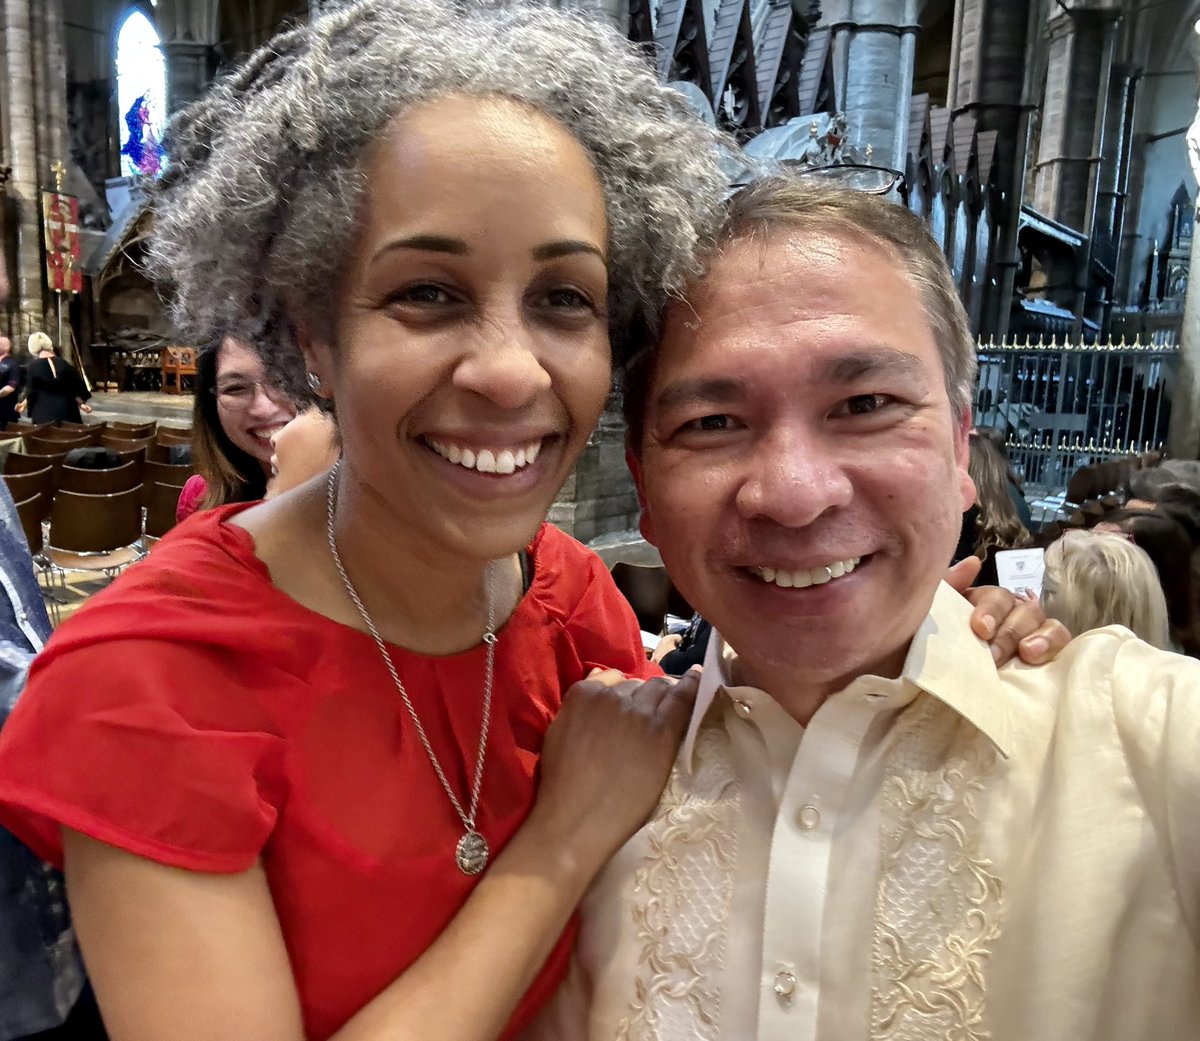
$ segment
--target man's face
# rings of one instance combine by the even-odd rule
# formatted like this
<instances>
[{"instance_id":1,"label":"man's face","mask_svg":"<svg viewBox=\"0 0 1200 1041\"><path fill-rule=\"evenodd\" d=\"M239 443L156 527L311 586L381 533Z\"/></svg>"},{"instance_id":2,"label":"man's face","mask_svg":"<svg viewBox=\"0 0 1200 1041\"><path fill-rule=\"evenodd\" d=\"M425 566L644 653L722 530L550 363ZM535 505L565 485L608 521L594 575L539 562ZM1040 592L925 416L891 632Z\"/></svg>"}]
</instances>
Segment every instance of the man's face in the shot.
<instances>
[{"instance_id":1,"label":"man's face","mask_svg":"<svg viewBox=\"0 0 1200 1041\"><path fill-rule=\"evenodd\" d=\"M917 290L902 272L902 264L884 246L846 234L781 230L765 243L737 242L722 255L697 293L670 315L649 394L642 454L635 473L644 502L642 533L657 546L675 583L693 606L716 626L739 654L742 681L781 695L788 689L835 691L862 673L898 675L911 638L926 614L974 495L967 472L968 415L956 421L947 395L940 356Z\"/></svg>"}]
</instances>

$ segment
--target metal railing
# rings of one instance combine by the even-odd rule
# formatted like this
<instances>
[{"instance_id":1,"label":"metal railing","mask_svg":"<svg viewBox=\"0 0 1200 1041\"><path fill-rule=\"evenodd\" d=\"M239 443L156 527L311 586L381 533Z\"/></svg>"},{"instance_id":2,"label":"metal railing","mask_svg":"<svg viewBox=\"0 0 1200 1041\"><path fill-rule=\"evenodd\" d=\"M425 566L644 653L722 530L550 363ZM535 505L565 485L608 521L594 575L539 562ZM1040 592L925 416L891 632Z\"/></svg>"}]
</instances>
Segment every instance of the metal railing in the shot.
<instances>
[{"instance_id":1,"label":"metal railing","mask_svg":"<svg viewBox=\"0 0 1200 1041\"><path fill-rule=\"evenodd\" d=\"M1025 483L1028 498L1048 498L1063 494L1073 472L1085 465L1164 448L1170 414L1170 393L1179 352L1178 344L1137 340L1088 344L1042 341L978 343L979 372L974 401L974 424L998 427L1004 432L1010 459Z\"/></svg>"}]
</instances>

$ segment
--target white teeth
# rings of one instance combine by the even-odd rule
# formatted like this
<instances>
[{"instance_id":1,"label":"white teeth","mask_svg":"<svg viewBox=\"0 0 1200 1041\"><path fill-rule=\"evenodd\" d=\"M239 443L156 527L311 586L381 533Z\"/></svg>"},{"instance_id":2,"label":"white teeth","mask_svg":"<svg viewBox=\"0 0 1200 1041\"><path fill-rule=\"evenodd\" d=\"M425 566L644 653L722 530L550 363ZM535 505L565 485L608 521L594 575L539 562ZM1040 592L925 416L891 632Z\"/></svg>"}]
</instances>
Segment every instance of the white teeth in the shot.
<instances>
[{"instance_id":1,"label":"white teeth","mask_svg":"<svg viewBox=\"0 0 1200 1041\"><path fill-rule=\"evenodd\" d=\"M534 463L540 454L541 442L536 441L517 449L492 449L484 448L475 450L455 444L447 444L428 438L425 443L438 454L452 463L484 473L493 473L501 475L510 475Z\"/></svg>"},{"instance_id":2,"label":"white teeth","mask_svg":"<svg viewBox=\"0 0 1200 1041\"><path fill-rule=\"evenodd\" d=\"M822 585L853 572L862 558L854 557L832 562L828 565L811 570L791 571L767 567L754 567L749 569L765 582L784 588L804 588Z\"/></svg>"}]
</instances>

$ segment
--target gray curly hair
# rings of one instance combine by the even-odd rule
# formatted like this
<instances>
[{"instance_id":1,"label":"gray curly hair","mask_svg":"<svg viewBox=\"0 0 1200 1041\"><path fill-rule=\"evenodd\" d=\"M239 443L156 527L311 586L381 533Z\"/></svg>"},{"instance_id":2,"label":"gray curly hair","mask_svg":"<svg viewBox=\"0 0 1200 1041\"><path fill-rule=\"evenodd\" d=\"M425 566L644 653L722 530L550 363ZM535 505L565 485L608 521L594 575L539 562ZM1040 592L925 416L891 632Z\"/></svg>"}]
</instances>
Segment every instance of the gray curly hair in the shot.
<instances>
[{"instance_id":1,"label":"gray curly hair","mask_svg":"<svg viewBox=\"0 0 1200 1041\"><path fill-rule=\"evenodd\" d=\"M504 96L528 105L565 125L589 153L603 188L609 225L610 331L617 360L654 331L662 308L697 272L702 251L713 241L725 179L718 165L718 149L728 141L697 119L679 94L659 84L644 53L600 21L523 1L503 5L457 0L356 0L277 36L171 123L167 140L170 165L157 190L152 271L171 286L173 316L185 337L210 343L229 333L257 345L276 372L297 376L295 329L330 335L340 264L345 261L365 186L363 151L400 112L417 103L452 94Z\"/></svg>"}]
</instances>

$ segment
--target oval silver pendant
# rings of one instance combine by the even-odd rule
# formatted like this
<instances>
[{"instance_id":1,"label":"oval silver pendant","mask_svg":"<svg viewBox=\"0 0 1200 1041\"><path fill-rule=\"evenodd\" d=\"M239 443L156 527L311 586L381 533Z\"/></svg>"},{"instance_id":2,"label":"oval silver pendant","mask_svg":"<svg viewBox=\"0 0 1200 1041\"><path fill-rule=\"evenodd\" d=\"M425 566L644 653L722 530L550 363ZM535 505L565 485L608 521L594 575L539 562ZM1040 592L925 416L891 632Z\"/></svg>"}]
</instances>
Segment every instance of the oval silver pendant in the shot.
<instances>
[{"instance_id":1,"label":"oval silver pendant","mask_svg":"<svg viewBox=\"0 0 1200 1041\"><path fill-rule=\"evenodd\" d=\"M456 861L458 866L463 873L469 876L477 875L483 871L487 864L489 853L487 842L481 834L473 830L468 830L458 841L456 849Z\"/></svg>"}]
</instances>

